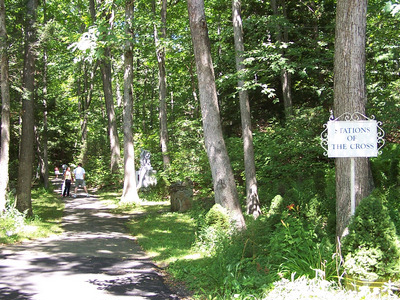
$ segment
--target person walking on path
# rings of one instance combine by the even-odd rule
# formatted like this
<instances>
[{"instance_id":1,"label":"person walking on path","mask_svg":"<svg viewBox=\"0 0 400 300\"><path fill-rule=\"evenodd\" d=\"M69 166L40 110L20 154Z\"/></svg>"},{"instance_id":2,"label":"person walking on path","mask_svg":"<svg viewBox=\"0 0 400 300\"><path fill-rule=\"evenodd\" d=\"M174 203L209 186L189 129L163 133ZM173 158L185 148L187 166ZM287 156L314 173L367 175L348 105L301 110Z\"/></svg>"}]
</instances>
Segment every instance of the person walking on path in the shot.
<instances>
[{"instance_id":1,"label":"person walking on path","mask_svg":"<svg viewBox=\"0 0 400 300\"><path fill-rule=\"evenodd\" d=\"M64 174L68 166L65 164L62 165L63 173Z\"/></svg>"},{"instance_id":2,"label":"person walking on path","mask_svg":"<svg viewBox=\"0 0 400 300\"><path fill-rule=\"evenodd\" d=\"M68 196L69 198L70 194L70 190L71 184L73 181L73 176L69 166L66 170L63 177L64 181L63 197Z\"/></svg>"},{"instance_id":3,"label":"person walking on path","mask_svg":"<svg viewBox=\"0 0 400 300\"><path fill-rule=\"evenodd\" d=\"M59 169L56 165L55 168L55 178L58 179L58 175L60 175Z\"/></svg>"},{"instance_id":4,"label":"person walking on path","mask_svg":"<svg viewBox=\"0 0 400 300\"><path fill-rule=\"evenodd\" d=\"M77 195L77 191L79 186L82 186L86 193L87 198L89 195L86 187L85 178L85 169L83 168L81 163L78 163L78 167L74 170L75 180L75 192L74 197L78 196Z\"/></svg>"}]
</instances>

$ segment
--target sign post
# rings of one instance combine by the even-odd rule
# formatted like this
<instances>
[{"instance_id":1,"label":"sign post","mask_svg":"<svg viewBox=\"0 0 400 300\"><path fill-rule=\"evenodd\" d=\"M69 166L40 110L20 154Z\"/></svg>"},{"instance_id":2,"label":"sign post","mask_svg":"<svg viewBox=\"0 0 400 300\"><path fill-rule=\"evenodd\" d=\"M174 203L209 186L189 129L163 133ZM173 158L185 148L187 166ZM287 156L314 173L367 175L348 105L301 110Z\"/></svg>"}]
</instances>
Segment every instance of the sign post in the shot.
<instances>
[{"instance_id":1,"label":"sign post","mask_svg":"<svg viewBox=\"0 0 400 300\"><path fill-rule=\"evenodd\" d=\"M350 158L351 162L351 171L350 169L351 174L350 178L351 182L350 181L351 195L351 215L354 215L355 213L355 161L354 157L352 157Z\"/></svg>"},{"instance_id":2,"label":"sign post","mask_svg":"<svg viewBox=\"0 0 400 300\"><path fill-rule=\"evenodd\" d=\"M356 112L354 113L345 113L337 118L331 117L329 121L324 125L325 129L321 134L321 146L325 151L324 155L334 158L350 158L350 177L351 199L351 215L354 215L355 211L355 157L377 157L385 142L383 138L385 133L380 126L381 122L376 121L373 116L369 118L360 113Z\"/></svg>"}]
</instances>

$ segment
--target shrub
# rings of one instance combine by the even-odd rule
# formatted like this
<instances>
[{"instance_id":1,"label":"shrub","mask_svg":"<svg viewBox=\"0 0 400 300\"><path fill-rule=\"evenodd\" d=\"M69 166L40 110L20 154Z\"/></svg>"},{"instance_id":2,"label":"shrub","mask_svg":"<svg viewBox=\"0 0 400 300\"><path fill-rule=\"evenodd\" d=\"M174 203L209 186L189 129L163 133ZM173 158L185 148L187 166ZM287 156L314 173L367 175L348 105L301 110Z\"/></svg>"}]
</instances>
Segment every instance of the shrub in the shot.
<instances>
[{"instance_id":1,"label":"shrub","mask_svg":"<svg viewBox=\"0 0 400 300\"><path fill-rule=\"evenodd\" d=\"M230 218L226 210L220 204L215 204L204 217L204 222L200 228L198 234L196 242L196 247L209 255L214 254L218 248L224 247L225 243L229 238L229 232L231 228Z\"/></svg>"},{"instance_id":2,"label":"shrub","mask_svg":"<svg viewBox=\"0 0 400 300\"><path fill-rule=\"evenodd\" d=\"M312 278L318 275L325 279L332 279L336 275L335 263L332 258L333 247L328 238L316 235L316 228L300 218L296 217L296 212L292 211L291 214L283 215L281 222L271 236L267 248L275 264L279 266L279 271L282 276L289 278L291 274L295 272L298 276L306 276Z\"/></svg>"},{"instance_id":3,"label":"shrub","mask_svg":"<svg viewBox=\"0 0 400 300\"><path fill-rule=\"evenodd\" d=\"M215 204L206 215L205 218L205 222L207 226L211 226L224 229L228 229L230 225L230 219L227 210L220 205L219 204Z\"/></svg>"},{"instance_id":4,"label":"shrub","mask_svg":"<svg viewBox=\"0 0 400 300\"><path fill-rule=\"evenodd\" d=\"M375 192L361 201L349 226L349 234L343 238L342 247L342 252L345 258L345 262L344 266L348 274L358 277L369 279L376 277L398 277L396 268L398 271L400 255L399 246L395 227L390 217L387 209L384 205L382 199L384 196L380 191Z\"/></svg>"},{"instance_id":5,"label":"shrub","mask_svg":"<svg viewBox=\"0 0 400 300\"><path fill-rule=\"evenodd\" d=\"M400 191L399 187L394 186L389 188L386 191L386 200L385 205L391 209L388 210L392 221L393 221L396 228L397 234L400 234Z\"/></svg>"},{"instance_id":6,"label":"shrub","mask_svg":"<svg viewBox=\"0 0 400 300\"><path fill-rule=\"evenodd\" d=\"M25 220L26 214L21 213L17 209L12 206L7 206L6 209L0 217L0 226L2 230L0 234L0 243L9 243L17 240L18 235L23 229L25 225Z\"/></svg>"}]
</instances>

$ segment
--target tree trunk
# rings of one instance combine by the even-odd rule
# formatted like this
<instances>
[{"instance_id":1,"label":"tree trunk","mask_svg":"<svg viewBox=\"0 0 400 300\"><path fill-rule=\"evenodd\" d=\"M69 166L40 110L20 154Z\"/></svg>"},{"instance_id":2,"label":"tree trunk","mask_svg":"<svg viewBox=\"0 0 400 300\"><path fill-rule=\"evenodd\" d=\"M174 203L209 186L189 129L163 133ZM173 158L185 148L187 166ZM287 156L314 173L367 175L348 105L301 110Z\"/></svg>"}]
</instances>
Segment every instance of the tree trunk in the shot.
<instances>
[{"instance_id":1,"label":"tree trunk","mask_svg":"<svg viewBox=\"0 0 400 300\"><path fill-rule=\"evenodd\" d=\"M154 36L159 72L159 109L160 131L160 143L163 159L163 165L165 170L169 167L170 163L170 158L168 152L168 139L167 116L167 107L166 103L167 89L167 85L165 63L165 48L158 38L158 32L156 23L154 23ZM162 0L161 15L161 37L165 42L166 34L166 24L167 4L167 0ZM153 14L156 15L156 9L155 6L157 1L153 0Z\"/></svg>"},{"instance_id":2,"label":"tree trunk","mask_svg":"<svg viewBox=\"0 0 400 300\"><path fill-rule=\"evenodd\" d=\"M83 63L84 69L84 89L83 94L80 98L82 99L80 103L81 103L80 108L81 112L81 147L79 157L79 162L80 160L84 166L87 162L88 138L88 123L89 121L88 116L88 112L92 99L94 88L94 83L95 79L94 79L96 71L99 65L99 61L97 59L93 65L89 63ZM78 98L80 93L78 88Z\"/></svg>"},{"instance_id":3,"label":"tree trunk","mask_svg":"<svg viewBox=\"0 0 400 300\"><path fill-rule=\"evenodd\" d=\"M41 176L43 180L44 186L47 189L49 186L49 178L48 155L48 138L47 140L48 132L48 120L47 116L48 112L47 99L48 95L47 90L47 47L48 46L44 45L43 52L43 131L41 139L41 144L39 145L42 150L42 158L40 166ZM46 4L46 0L43 1L43 6L44 22L47 23Z\"/></svg>"},{"instance_id":4,"label":"tree trunk","mask_svg":"<svg viewBox=\"0 0 400 300\"><path fill-rule=\"evenodd\" d=\"M118 135L117 130L117 122L114 107L112 88L112 76L111 57L110 50L107 45L104 49L104 56L100 64L101 71L102 75L103 89L106 107L106 111L108 120L108 130L110 146L111 158L111 163L110 168L112 173L119 173L120 153L120 147ZM108 27L104 33L104 39L108 35L108 31L112 29L112 23L109 29ZM106 18L110 24L111 22L110 16L106 16Z\"/></svg>"},{"instance_id":5,"label":"tree trunk","mask_svg":"<svg viewBox=\"0 0 400 300\"><path fill-rule=\"evenodd\" d=\"M34 149L34 80L36 53L34 47L36 40L35 21L36 23L36 12L38 4L37 0L28 0L27 5L25 32L25 47L24 68L23 77L24 93L22 103L22 133L20 147L20 151L17 187L17 197L16 208L21 212L26 212L28 216L32 216L31 188L31 184L33 171Z\"/></svg>"},{"instance_id":6,"label":"tree trunk","mask_svg":"<svg viewBox=\"0 0 400 300\"><path fill-rule=\"evenodd\" d=\"M334 70L334 110L337 118L344 113L351 113L358 112L365 115L366 98L365 75L365 52L366 22L367 0L338 0L337 4L336 21L335 53ZM336 158L336 212L337 216L336 233L339 238L344 235L351 218L351 213L350 168L350 158ZM368 196L373 187L373 183L371 179L371 173L368 158L355 158L355 171L356 207L364 197Z\"/></svg>"},{"instance_id":7,"label":"tree trunk","mask_svg":"<svg viewBox=\"0 0 400 300\"><path fill-rule=\"evenodd\" d=\"M39 179L44 181L43 171L45 164L44 158L44 154L42 148L42 144L39 130L35 124L34 128L35 142L36 148L37 166L36 175L36 179Z\"/></svg>"},{"instance_id":8,"label":"tree trunk","mask_svg":"<svg viewBox=\"0 0 400 300\"><path fill-rule=\"evenodd\" d=\"M127 1L125 9L126 35L132 39L127 39L125 43L124 58L124 84L123 107L123 120L124 142L124 184L121 202L130 202L139 203L140 201L137 191L136 184L136 177L134 155L134 149L132 127L132 120L133 98L131 85L133 80L133 42L132 44L133 36L133 18L134 0Z\"/></svg>"},{"instance_id":9,"label":"tree trunk","mask_svg":"<svg viewBox=\"0 0 400 300\"><path fill-rule=\"evenodd\" d=\"M43 125L43 131L41 141L41 145L43 157L43 160L41 164L41 175L43 180L44 186L47 189L49 186L49 177L48 154L48 138L47 140L48 132L48 119L47 92L47 52L45 48L44 52L44 56L43 61L44 65L43 74Z\"/></svg>"},{"instance_id":10,"label":"tree trunk","mask_svg":"<svg viewBox=\"0 0 400 300\"><path fill-rule=\"evenodd\" d=\"M10 104L9 81L9 73L7 49L7 41L6 20L4 0L0 0L0 71L0 85L2 104L1 123L0 167L0 216L5 209L6 201L6 196L9 179L9 174L8 170L9 166L9 157L10 135Z\"/></svg>"},{"instance_id":11,"label":"tree trunk","mask_svg":"<svg viewBox=\"0 0 400 300\"><path fill-rule=\"evenodd\" d=\"M232 218L236 223L237 228L242 229L246 227L239 201L235 182L232 169L222 133L216 88L214 71L212 61L210 44L204 9L204 4L203 0L187 0L190 25L196 63L198 78L199 92L202 114L205 143L212 174L215 197L215 202L226 208L230 213Z\"/></svg>"},{"instance_id":12,"label":"tree trunk","mask_svg":"<svg viewBox=\"0 0 400 300\"><path fill-rule=\"evenodd\" d=\"M117 122L114 107L112 88L112 74L111 59L110 48L106 45L104 49L103 57L100 62L100 66L102 78L103 86L103 91L105 100L106 110L108 122L108 131L110 146L110 169L112 173L119 173L120 153L120 147L118 135L117 130ZM89 8L91 16L93 23L96 19L96 6L94 0L89 0ZM109 22L109 27L103 33L103 41L105 41L109 31L112 30L112 20L110 20L110 15L104 14L104 18Z\"/></svg>"},{"instance_id":13,"label":"tree trunk","mask_svg":"<svg viewBox=\"0 0 400 300\"><path fill-rule=\"evenodd\" d=\"M238 84L241 118L243 142L244 144L244 159L246 183L246 200L247 214L253 215L256 219L261 213L260 205L258 195L254 154L253 139L252 135L250 107L248 93L244 88L244 81L241 77L241 72L244 71L243 58L242 57L244 50L243 32L241 14L241 0L232 0L232 11L233 25L235 48L236 68L239 75Z\"/></svg>"},{"instance_id":14,"label":"tree trunk","mask_svg":"<svg viewBox=\"0 0 400 300\"><path fill-rule=\"evenodd\" d=\"M285 114L286 118L290 117L293 113L293 105L291 87L291 75L287 68L283 68L280 74L282 89L283 99ZM285 57L285 52L282 47L281 47L283 43L288 43L288 31L286 28L282 29L278 22L278 25L276 26L277 34L276 33L278 43L282 57ZM281 15L286 18L287 17L285 0L281 0L282 2L282 12L280 12L278 3L276 2L280 0L271 0L271 5L275 16L279 16Z\"/></svg>"},{"instance_id":15,"label":"tree trunk","mask_svg":"<svg viewBox=\"0 0 400 300\"><path fill-rule=\"evenodd\" d=\"M195 119L200 117L199 100L198 101L197 91L197 87L195 78L194 73L194 69L193 62L192 60L190 64L187 68L190 75L191 88L193 97L194 103L192 110L190 112L191 116Z\"/></svg>"}]
</instances>

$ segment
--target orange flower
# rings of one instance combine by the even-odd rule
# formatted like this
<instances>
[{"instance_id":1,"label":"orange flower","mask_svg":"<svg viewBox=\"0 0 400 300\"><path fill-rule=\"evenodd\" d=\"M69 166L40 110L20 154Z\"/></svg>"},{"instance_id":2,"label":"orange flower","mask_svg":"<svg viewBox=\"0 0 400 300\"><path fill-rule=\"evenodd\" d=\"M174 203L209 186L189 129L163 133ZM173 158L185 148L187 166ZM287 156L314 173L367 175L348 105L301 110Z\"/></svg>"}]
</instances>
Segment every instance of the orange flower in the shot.
<instances>
[{"instance_id":1,"label":"orange flower","mask_svg":"<svg viewBox=\"0 0 400 300\"><path fill-rule=\"evenodd\" d=\"M289 205L288 204L287 208L289 211L292 210L294 210L294 206L295 206L293 203Z\"/></svg>"}]
</instances>

